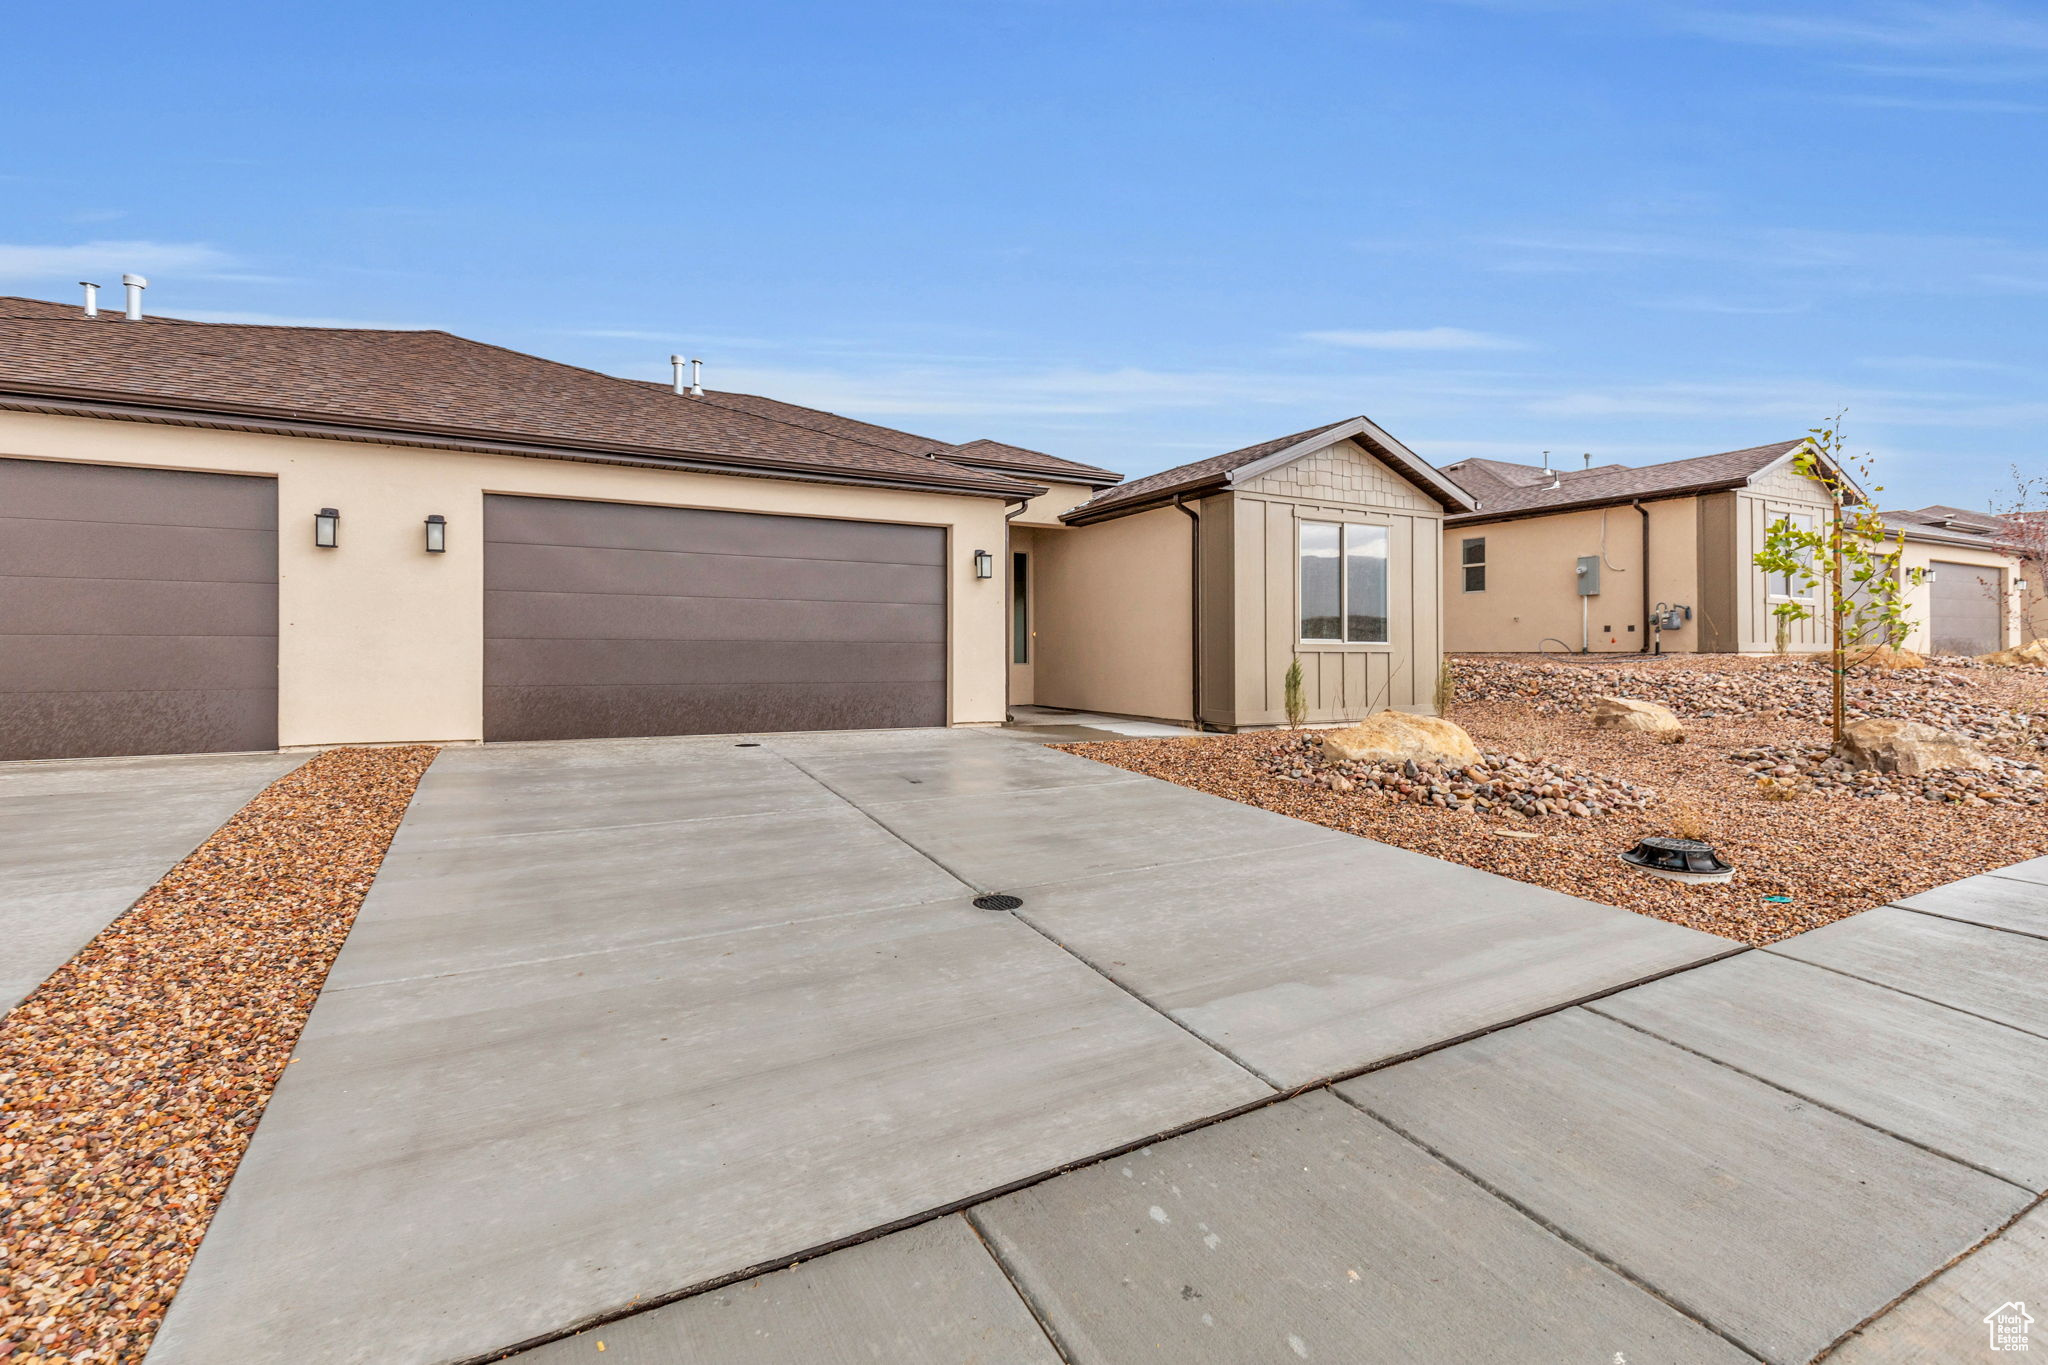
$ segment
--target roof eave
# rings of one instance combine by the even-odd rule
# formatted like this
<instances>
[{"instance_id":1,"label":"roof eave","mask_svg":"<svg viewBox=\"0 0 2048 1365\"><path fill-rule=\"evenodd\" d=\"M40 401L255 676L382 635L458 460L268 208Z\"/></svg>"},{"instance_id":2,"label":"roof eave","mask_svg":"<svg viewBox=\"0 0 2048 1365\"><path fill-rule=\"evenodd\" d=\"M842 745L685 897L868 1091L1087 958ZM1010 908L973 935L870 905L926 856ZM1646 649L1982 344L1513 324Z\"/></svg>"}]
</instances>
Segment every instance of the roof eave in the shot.
<instances>
[{"instance_id":1,"label":"roof eave","mask_svg":"<svg viewBox=\"0 0 2048 1365\"><path fill-rule=\"evenodd\" d=\"M875 472L839 471L807 465L723 456L715 452L680 451L597 442L556 444L453 428L440 429L383 427L254 407L181 405L160 400L0 384L0 410L244 431L281 435L600 463L616 463L736 476L876 487L1022 501L1045 491L1021 481L1003 477L1001 484L912 479Z\"/></svg>"}]
</instances>

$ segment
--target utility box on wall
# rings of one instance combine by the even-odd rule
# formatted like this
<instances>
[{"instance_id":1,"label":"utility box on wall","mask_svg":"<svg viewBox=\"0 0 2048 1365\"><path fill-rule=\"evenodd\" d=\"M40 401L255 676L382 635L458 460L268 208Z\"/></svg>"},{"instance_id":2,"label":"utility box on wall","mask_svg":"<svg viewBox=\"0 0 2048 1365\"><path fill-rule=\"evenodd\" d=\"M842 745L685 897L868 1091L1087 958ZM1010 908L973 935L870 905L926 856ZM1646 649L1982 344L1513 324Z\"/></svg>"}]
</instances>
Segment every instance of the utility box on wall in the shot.
<instances>
[{"instance_id":1,"label":"utility box on wall","mask_svg":"<svg viewBox=\"0 0 2048 1365\"><path fill-rule=\"evenodd\" d=\"M1594 596L1600 594L1601 559L1599 555L1578 557L1576 571L1578 596Z\"/></svg>"}]
</instances>

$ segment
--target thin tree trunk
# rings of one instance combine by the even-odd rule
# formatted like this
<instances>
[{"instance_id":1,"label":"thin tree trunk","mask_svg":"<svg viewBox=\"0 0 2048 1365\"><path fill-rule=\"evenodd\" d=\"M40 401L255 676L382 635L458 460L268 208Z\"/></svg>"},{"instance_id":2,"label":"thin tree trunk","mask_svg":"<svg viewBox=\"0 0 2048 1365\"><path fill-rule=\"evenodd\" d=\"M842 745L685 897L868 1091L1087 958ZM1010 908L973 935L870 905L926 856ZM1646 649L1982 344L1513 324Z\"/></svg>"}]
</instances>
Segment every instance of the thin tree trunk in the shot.
<instances>
[{"instance_id":1,"label":"thin tree trunk","mask_svg":"<svg viewBox=\"0 0 2048 1365\"><path fill-rule=\"evenodd\" d=\"M1833 488L1834 514L1831 538L1830 584L1832 624L1832 724L1834 745L1838 750L1844 739L1845 730L1846 604L1844 597L1844 528L1841 490Z\"/></svg>"}]
</instances>

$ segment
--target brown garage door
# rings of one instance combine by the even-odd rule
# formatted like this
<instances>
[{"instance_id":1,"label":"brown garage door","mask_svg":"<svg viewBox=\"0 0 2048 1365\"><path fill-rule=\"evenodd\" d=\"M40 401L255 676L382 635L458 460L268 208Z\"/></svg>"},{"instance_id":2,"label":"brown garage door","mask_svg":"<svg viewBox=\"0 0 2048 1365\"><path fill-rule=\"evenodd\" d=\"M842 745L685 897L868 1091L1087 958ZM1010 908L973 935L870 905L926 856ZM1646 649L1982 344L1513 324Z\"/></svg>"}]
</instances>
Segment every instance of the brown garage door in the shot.
<instances>
[{"instance_id":1,"label":"brown garage door","mask_svg":"<svg viewBox=\"0 0 2048 1365\"><path fill-rule=\"evenodd\" d=\"M1932 561L1935 580L1931 585L1931 636L1934 653L1949 655L1978 655L2002 648L2001 620L2003 601L2001 574L1995 569L1960 563Z\"/></svg>"},{"instance_id":2,"label":"brown garage door","mask_svg":"<svg viewBox=\"0 0 2048 1365\"><path fill-rule=\"evenodd\" d=\"M782 730L937 726L946 723L945 535L935 528L492 495L485 506L485 739L523 740Z\"/></svg>"},{"instance_id":3,"label":"brown garage door","mask_svg":"<svg viewBox=\"0 0 2048 1365\"><path fill-rule=\"evenodd\" d=\"M277 564L275 484L260 478L0 458L0 759L273 749L277 739Z\"/></svg>"}]
</instances>

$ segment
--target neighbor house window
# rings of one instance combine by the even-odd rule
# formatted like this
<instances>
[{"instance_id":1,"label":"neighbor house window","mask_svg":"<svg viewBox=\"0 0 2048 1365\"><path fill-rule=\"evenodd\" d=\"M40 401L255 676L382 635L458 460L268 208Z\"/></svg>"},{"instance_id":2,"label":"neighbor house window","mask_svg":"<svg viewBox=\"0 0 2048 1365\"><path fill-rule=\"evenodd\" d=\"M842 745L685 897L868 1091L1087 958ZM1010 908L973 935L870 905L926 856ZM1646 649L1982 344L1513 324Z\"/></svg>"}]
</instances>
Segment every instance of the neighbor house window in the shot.
<instances>
[{"instance_id":1,"label":"neighbor house window","mask_svg":"<svg viewBox=\"0 0 2048 1365\"><path fill-rule=\"evenodd\" d=\"M1357 643L1385 643L1388 639L1388 530L1383 526L1301 522L1299 560L1301 613L1300 640Z\"/></svg>"},{"instance_id":2,"label":"neighbor house window","mask_svg":"<svg viewBox=\"0 0 2048 1365\"><path fill-rule=\"evenodd\" d=\"M1013 554L1012 625L1013 641L1013 663L1026 665L1030 660L1029 648L1028 557L1027 553L1017 552Z\"/></svg>"},{"instance_id":3,"label":"neighbor house window","mask_svg":"<svg viewBox=\"0 0 2048 1365\"><path fill-rule=\"evenodd\" d=\"M1462 553L1463 589L1467 592L1483 592L1486 588L1486 540L1482 538L1466 538L1462 542Z\"/></svg>"},{"instance_id":4,"label":"neighbor house window","mask_svg":"<svg viewBox=\"0 0 2048 1365\"><path fill-rule=\"evenodd\" d=\"M1771 597L1792 600L1813 601L1813 588L1804 576L1787 573L1767 574L1767 591ZM1775 524L1788 524L1804 532L1811 532L1818 528L1818 518L1812 514L1793 513L1778 519ZM1801 551L1799 557L1802 563L1811 566L1812 558L1810 551Z\"/></svg>"}]
</instances>

